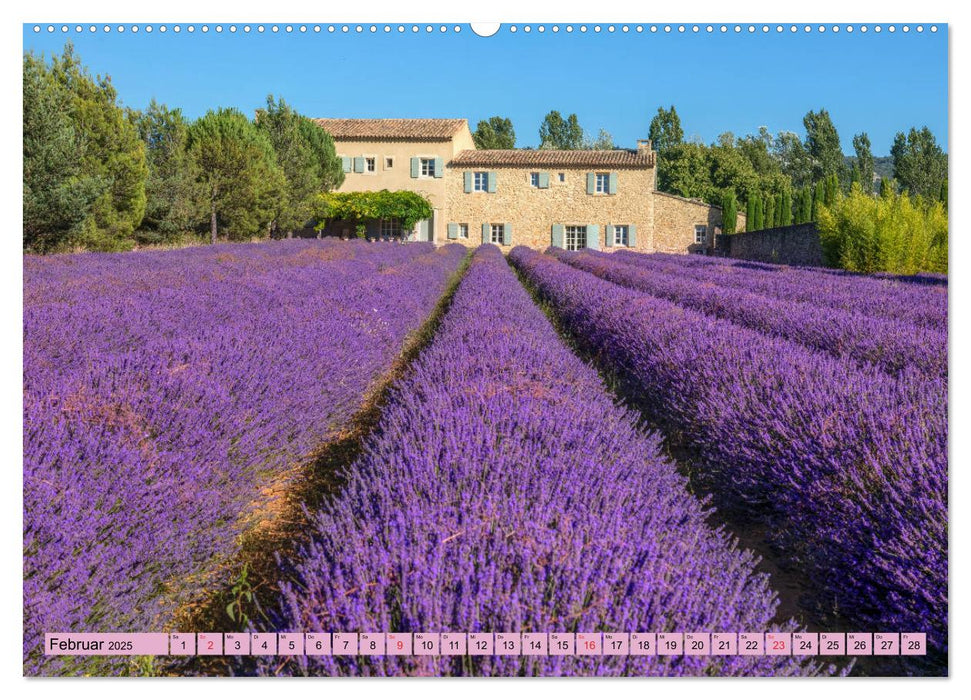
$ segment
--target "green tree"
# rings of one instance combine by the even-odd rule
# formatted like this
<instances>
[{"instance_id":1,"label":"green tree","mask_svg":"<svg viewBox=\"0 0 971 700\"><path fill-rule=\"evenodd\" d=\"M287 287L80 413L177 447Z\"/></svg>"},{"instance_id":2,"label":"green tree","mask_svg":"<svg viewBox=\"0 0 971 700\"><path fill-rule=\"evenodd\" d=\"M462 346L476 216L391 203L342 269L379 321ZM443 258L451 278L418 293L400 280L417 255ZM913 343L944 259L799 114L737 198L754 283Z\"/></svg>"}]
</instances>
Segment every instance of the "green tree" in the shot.
<instances>
[{"instance_id":1,"label":"green tree","mask_svg":"<svg viewBox=\"0 0 971 700\"><path fill-rule=\"evenodd\" d=\"M781 172L789 178L792 187L800 190L804 187L812 184L813 173L811 156L799 136L793 132L783 131L774 138L771 149L773 157L779 165Z\"/></svg>"},{"instance_id":2,"label":"green tree","mask_svg":"<svg viewBox=\"0 0 971 700\"><path fill-rule=\"evenodd\" d=\"M825 256L828 264L849 270L866 273L884 271L902 274L914 274L920 272L947 273L948 237L948 219L942 204L936 201L928 201L919 196L913 197L887 190L887 195L875 198L866 193L858 186L853 186L848 196L840 195L830 206L822 206L818 223Z\"/></svg>"},{"instance_id":3,"label":"green tree","mask_svg":"<svg viewBox=\"0 0 971 700\"><path fill-rule=\"evenodd\" d=\"M898 188L896 182L891 178L882 178L880 184L880 198L888 198L896 194Z\"/></svg>"},{"instance_id":4,"label":"green tree","mask_svg":"<svg viewBox=\"0 0 971 700\"><path fill-rule=\"evenodd\" d=\"M189 132L189 151L197 170L200 183L204 186L209 217L211 242L216 243L220 225L224 226L230 238L241 239L267 233L278 212L278 199L285 195L286 184L284 174L277 165L273 147L267 134L236 109L226 108L215 111L211 110L192 125Z\"/></svg>"},{"instance_id":5,"label":"green tree","mask_svg":"<svg viewBox=\"0 0 971 700\"><path fill-rule=\"evenodd\" d=\"M554 110L548 113L542 123L539 130L540 142L540 148L545 149L568 150L579 150L583 144L584 133L579 124L577 114L572 114L565 120L559 112Z\"/></svg>"},{"instance_id":6,"label":"green tree","mask_svg":"<svg viewBox=\"0 0 971 700\"><path fill-rule=\"evenodd\" d=\"M649 133L653 149L660 154L684 142L684 135L679 116L673 104L668 111L659 106L657 113L650 122Z\"/></svg>"},{"instance_id":7,"label":"green tree","mask_svg":"<svg viewBox=\"0 0 971 700\"><path fill-rule=\"evenodd\" d=\"M754 197L754 214L752 230L761 230L765 228L765 217L764 204L761 196L757 194Z\"/></svg>"},{"instance_id":8,"label":"green tree","mask_svg":"<svg viewBox=\"0 0 971 700\"><path fill-rule=\"evenodd\" d=\"M770 195L765 199L764 212L764 224L765 228L774 228L776 225L776 207L777 207L775 195Z\"/></svg>"},{"instance_id":9,"label":"green tree","mask_svg":"<svg viewBox=\"0 0 971 700\"><path fill-rule=\"evenodd\" d=\"M938 145L932 132L926 126L921 129L911 128L907 135L901 132L896 135L891 151L893 162L893 177L903 189L908 190L911 195L935 199L939 198L942 183L947 176L948 161L947 156Z\"/></svg>"},{"instance_id":10,"label":"green tree","mask_svg":"<svg viewBox=\"0 0 971 700\"><path fill-rule=\"evenodd\" d=\"M809 111L803 119L806 132L806 146L811 162L812 181L818 181L833 174L837 175L838 179L842 180L844 176L844 158L840 145L838 133L828 113L824 108L817 112Z\"/></svg>"},{"instance_id":11,"label":"green tree","mask_svg":"<svg viewBox=\"0 0 971 700\"><path fill-rule=\"evenodd\" d=\"M737 202L734 190L728 189L723 192L721 202L723 232L727 234L734 234L737 230Z\"/></svg>"},{"instance_id":12,"label":"green tree","mask_svg":"<svg viewBox=\"0 0 971 700\"><path fill-rule=\"evenodd\" d=\"M61 242L96 250L117 250L130 248L134 243L133 232L143 218L146 203L145 186L147 171L144 147L128 114L118 103L116 92L108 76L93 78L75 54L72 44L67 43L61 56L53 55L49 70L50 76L68 96L66 103L66 114L74 131L79 161L79 178L93 188L95 180L103 184L80 224L72 226L72 234Z\"/></svg>"},{"instance_id":13,"label":"green tree","mask_svg":"<svg viewBox=\"0 0 971 700\"><path fill-rule=\"evenodd\" d=\"M799 190L797 197L796 205L793 220L794 224L801 224L813 221L813 202L812 189L808 184Z\"/></svg>"},{"instance_id":14,"label":"green tree","mask_svg":"<svg viewBox=\"0 0 971 700\"><path fill-rule=\"evenodd\" d=\"M855 153L855 166L858 170L861 184L861 188L864 192L869 194L873 192L874 182L874 158L872 153L870 141L866 131L853 136L853 145Z\"/></svg>"},{"instance_id":15,"label":"green tree","mask_svg":"<svg viewBox=\"0 0 971 700\"><path fill-rule=\"evenodd\" d=\"M199 185L195 165L188 154L189 124L184 118L180 109L171 109L158 103L153 99L147 109L139 113L133 113L133 119L140 138L145 145L148 174L146 184L146 205L145 214L136 236L140 242L155 243L173 239L191 229L203 216L202 203L203 193Z\"/></svg>"},{"instance_id":16,"label":"green tree","mask_svg":"<svg viewBox=\"0 0 971 700\"><path fill-rule=\"evenodd\" d=\"M601 128L595 138L585 133L581 146L582 150L612 150L615 148L613 138L609 132Z\"/></svg>"},{"instance_id":17,"label":"green tree","mask_svg":"<svg viewBox=\"0 0 971 700\"><path fill-rule=\"evenodd\" d=\"M312 218L315 199L318 194L339 185L343 180L343 171L330 135L308 119L300 115L282 99L276 100L272 95L267 97L265 108L257 111L256 120L257 128L266 135L273 148L284 177L285 185L282 195L276 202L271 228L292 235L293 230L303 227Z\"/></svg>"},{"instance_id":18,"label":"green tree","mask_svg":"<svg viewBox=\"0 0 971 700\"><path fill-rule=\"evenodd\" d=\"M949 179L945 178L942 183L941 190L939 196L939 200L943 205L946 212L948 208L948 180Z\"/></svg>"},{"instance_id":19,"label":"green tree","mask_svg":"<svg viewBox=\"0 0 971 700\"><path fill-rule=\"evenodd\" d=\"M686 197L697 197L709 201L715 192L711 181L709 148L699 143L689 142L668 148L663 154L657 153L657 186L659 190Z\"/></svg>"},{"instance_id":20,"label":"green tree","mask_svg":"<svg viewBox=\"0 0 971 700\"><path fill-rule=\"evenodd\" d=\"M511 149L515 148L516 137L513 125L510 119L494 115L487 120L479 121L473 136L473 138L477 149Z\"/></svg>"},{"instance_id":21,"label":"green tree","mask_svg":"<svg viewBox=\"0 0 971 700\"><path fill-rule=\"evenodd\" d=\"M778 211L776 217L776 226L790 226L793 222L792 199L791 189L786 188L781 191L779 200Z\"/></svg>"},{"instance_id":22,"label":"green tree","mask_svg":"<svg viewBox=\"0 0 971 700\"><path fill-rule=\"evenodd\" d=\"M83 135L70 116L72 97L66 86L55 78L43 58L29 53L24 55L23 68L23 246L25 250L42 253L57 249L79 239L82 225L90 215L94 202L108 189L108 181L99 175L87 174L83 171Z\"/></svg>"}]
</instances>

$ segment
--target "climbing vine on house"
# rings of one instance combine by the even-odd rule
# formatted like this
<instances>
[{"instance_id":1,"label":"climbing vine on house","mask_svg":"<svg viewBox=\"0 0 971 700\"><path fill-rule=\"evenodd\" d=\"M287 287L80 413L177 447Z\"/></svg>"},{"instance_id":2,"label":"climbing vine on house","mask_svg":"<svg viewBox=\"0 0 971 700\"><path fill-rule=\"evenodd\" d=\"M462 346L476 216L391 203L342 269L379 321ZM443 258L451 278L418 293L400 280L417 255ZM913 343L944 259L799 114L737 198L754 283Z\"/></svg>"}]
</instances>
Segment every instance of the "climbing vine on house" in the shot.
<instances>
[{"instance_id":1,"label":"climbing vine on house","mask_svg":"<svg viewBox=\"0 0 971 700\"><path fill-rule=\"evenodd\" d=\"M402 230L410 230L421 220L429 219L433 214L433 209L429 200L422 195L412 191L396 191L383 190L374 192L327 192L319 194L314 211L317 222L315 230L323 230L330 221L338 220L356 222L358 234L363 235L364 222L371 220L396 219L400 221Z\"/></svg>"}]
</instances>

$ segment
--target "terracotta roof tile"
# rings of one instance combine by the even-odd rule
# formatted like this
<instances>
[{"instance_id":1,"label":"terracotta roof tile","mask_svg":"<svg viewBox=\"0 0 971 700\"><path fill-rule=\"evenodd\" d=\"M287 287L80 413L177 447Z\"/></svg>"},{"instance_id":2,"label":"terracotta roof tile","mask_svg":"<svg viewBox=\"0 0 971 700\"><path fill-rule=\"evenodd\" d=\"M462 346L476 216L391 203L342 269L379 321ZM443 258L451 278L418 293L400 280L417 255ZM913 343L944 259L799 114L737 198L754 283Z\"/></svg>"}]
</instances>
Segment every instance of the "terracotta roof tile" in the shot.
<instances>
[{"instance_id":1,"label":"terracotta roof tile","mask_svg":"<svg viewBox=\"0 0 971 700\"><path fill-rule=\"evenodd\" d=\"M461 167L465 166L526 167L607 167L645 168L654 166L654 152L639 152L635 150L533 150L510 149L508 150L465 150L459 153L449 162L450 166Z\"/></svg>"},{"instance_id":2,"label":"terracotta roof tile","mask_svg":"<svg viewBox=\"0 0 971 700\"><path fill-rule=\"evenodd\" d=\"M318 118L312 120L337 139L410 140L450 140L458 130L467 125L466 119L332 119Z\"/></svg>"}]
</instances>

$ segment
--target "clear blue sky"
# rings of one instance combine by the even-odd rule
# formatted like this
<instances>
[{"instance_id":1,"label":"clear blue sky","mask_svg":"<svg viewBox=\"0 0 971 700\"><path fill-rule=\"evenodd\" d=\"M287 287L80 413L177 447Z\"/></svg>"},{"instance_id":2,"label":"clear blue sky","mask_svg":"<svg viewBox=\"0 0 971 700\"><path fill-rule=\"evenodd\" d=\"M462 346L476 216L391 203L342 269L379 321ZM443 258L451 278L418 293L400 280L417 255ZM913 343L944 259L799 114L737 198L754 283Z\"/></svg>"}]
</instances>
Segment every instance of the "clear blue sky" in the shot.
<instances>
[{"instance_id":1,"label":"clear blue sky","mask_svg":"<svg viewBox=\"0 0 971 700\"><path fill-rule=\"evenodd\" d=\"M812 32L755 34L651 33L581 33L510 33L505 25L495 37L479 38L464 24L460 33L391 33L326 33L263 33L160 33L74 32L34 33L32 25L24 25L24 51L59 52L69 36L91 72L110 75L124 105L141 108L153 97L195 118L214 106L235 106L250 115L273 92L310 117L465 117L474 130L477 121L497 114L512 118L519 146L536 146L540 121L550 109L577 114L583 127L593 134L605 127L621 147L647 135L649 122L659 105L676 105L686 134L711 143L721 132L754 133L763 124L773 132L791 130L803 135L802 116L810 109L827 108L837 125L844 151L852 153L852 134L867 130L876 155L888 155L895 132L927 124L947 151L948 105L947 27L941 24L937 32Z\"/></svg>"}]
</instances>

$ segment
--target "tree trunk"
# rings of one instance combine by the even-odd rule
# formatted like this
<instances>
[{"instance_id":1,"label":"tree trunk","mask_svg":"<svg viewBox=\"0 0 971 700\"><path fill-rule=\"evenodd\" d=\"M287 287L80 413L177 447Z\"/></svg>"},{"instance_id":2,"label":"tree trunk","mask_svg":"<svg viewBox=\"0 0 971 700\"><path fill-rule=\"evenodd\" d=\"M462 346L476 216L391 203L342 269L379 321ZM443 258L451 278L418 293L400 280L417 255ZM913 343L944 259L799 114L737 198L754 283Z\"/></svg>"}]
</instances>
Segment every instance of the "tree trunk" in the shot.
<instances>
[{"instance_id":1,"label":"tree trunk","mask_svg":"<svg viewBox=\"0 0 971 700\"><path fill-rule=\"evenodd\" d=\"M217 239L217 215L215 206L213 205L211 212L210 223L211 243L216 245Z\"/></svg>"}]
</instances>

